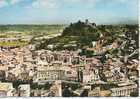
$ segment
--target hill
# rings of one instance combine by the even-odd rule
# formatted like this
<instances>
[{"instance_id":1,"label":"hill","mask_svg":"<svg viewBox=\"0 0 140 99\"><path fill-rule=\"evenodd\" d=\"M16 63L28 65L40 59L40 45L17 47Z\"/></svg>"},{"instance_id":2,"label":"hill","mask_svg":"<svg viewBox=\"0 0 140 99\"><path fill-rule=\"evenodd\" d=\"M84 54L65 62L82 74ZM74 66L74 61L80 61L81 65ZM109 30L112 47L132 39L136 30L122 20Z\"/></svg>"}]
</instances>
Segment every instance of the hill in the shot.
<instances>
[{"instance_id":1,"label":"hill","mask_svg":"<svg viewBox=\"0 0 140 99\"><path fill-rule=\"evenodd\" d=\"M85 49L89 48L93 50L93 49L98 51L99 50L103 50L103 48L107 49L110 46L112 46L112 44L120 43L120 46L122 42L128 37L126 36L128 33L133 34L138 30L138 26L136 25L98 25L97 27L95 23L91 23L87 20L84 22L79 21L75 23L71 23L68 27L65 28L61 35L58 36L53 38L48 39L44 39L38 42L37 41L36 47L37 51L39 49L44 49L59 50L63 50L65 49L70 50ZM114 53L115 50L107 50L107 52L112 53ZM96 49L94 48L96 43L97 47L96 45L97 48ZM134 35L135 39L136 38L138 37ZM89 52L90 55L93 52ZM122 41L121 43L119 42Z\"/></svg>"},{"instance_id":2,"label":"hill","mask_svg":"<svg viewBox=\"0 0 140 99\"><path fill-rule=\"evenodd\" d=\"M41 49L43 48L47 49L48 47L46 46L50 45L54 45L55 47L53 48L57 50L66 49L74 49L81 48L88 45L92 45L91 44L92 41L96 41L99 40L100 36L100 34L97 28L96 29L96 24L94 23L89 23L87 19L86 22L83 22L79 21L75 23L71 23L68 27L65 28L61 36L60 36L53 38L45 40L45 41L38 46L37 45L37 49Z\"/></svg>"}]
</instances>

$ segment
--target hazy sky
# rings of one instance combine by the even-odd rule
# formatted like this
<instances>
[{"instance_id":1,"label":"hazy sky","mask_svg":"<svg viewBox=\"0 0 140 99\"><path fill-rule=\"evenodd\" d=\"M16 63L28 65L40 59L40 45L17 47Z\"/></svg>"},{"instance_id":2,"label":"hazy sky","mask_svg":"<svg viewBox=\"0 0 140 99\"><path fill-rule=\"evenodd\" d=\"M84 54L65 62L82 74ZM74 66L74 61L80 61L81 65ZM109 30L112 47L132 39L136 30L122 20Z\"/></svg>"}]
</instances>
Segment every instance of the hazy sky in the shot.
<instances>
[{"instance_id":1,"label":"hazy sky","mask_svg":"<svg viewBox=\"0 0 140 99\"><path fill-rule=\"evenodd\" d=\"M64 23L68 23L78 21L79 19L82 20L89 19L92 23L93 21L99 24L102 23L111 23L119 21L133 20L137 20L138 18L138 0L0 0L0 24L47 24Z\"/></svg>"}]
</instances>

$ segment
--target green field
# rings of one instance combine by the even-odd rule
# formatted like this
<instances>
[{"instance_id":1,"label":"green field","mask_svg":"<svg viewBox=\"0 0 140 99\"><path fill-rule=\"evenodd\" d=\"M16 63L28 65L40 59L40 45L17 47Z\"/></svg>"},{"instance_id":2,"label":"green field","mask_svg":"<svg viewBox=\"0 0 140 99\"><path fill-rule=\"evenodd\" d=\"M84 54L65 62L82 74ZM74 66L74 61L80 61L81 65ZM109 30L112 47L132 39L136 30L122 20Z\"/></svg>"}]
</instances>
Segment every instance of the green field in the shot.
<instances>
[{"instance_id":1,"label":"green field","mask_svg":"<svg viewBox=\"0 0 140 99\"><path fill-rule=\"evenodd\" d=\"M0 34L2 34L11 35L9 34L13 35L17 34L28 35L34 35L32 36L43 35L54 34L62 32L65 27L65 25L0 25Z\"/></svg>"},{"instance_id":2,"label":"green field","mask_svg":"<svg viewBox=\"0 0 140 99\"><path fill-rule=\"evenodd\" d=\"M22 41L14 41L12 42L0 42L0 46L24 46L29 44L29 42L25 41L20 42Z\"/></svg>"},{"instance_id":3,"label":"green field","mask_svg":"<svg viewBox=\"0 0 140 99\"><path fill-rule=\"evenodd\" d=\"M31 36L35 38L42 37L42 36L46 36L60 33L64 30L65 26L66 25L0 25L0 38L16 38L20 37L18 38L22 37L20 38L27 36ZM28 44L30 42L28 41L21 41L23 42L19 41L5 42L0 41L0 46L23 46Z\"/></svg>"}]
</instances>

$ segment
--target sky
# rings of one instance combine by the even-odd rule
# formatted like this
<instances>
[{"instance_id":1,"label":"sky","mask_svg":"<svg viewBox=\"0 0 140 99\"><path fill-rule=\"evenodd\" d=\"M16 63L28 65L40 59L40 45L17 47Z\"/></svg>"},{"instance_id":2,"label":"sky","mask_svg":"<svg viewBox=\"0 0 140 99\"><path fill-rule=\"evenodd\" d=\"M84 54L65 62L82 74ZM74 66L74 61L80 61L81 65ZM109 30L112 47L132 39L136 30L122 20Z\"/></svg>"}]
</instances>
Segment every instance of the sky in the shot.
<instances>
[{"instance_id":1,"label":"sky","mask_svg":"<svg viewBox=\"0 0 140 99\"><path fill-rule=\"evenodd\" d=\"M89 19L89 21L94 22L98 24L109 24L118 22L129 21L137 21L138 19L138 0L0 0L0 24L68 24L72 22L76 22L76 21L80 20L84 21L85 19Z\"/></svg>"}]
</instances>

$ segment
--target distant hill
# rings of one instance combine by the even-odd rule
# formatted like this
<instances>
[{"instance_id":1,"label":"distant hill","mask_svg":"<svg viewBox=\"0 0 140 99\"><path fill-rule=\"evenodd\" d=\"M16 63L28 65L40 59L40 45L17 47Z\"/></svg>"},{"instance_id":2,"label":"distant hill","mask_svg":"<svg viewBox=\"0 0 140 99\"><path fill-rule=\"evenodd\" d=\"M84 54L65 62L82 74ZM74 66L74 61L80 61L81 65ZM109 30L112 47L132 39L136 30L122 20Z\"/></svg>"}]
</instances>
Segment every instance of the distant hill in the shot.
<instances>
[{"instance_id":1,"label":"distant hill","mask_svg":"<svg viewBox=\"0 0 140 99\"><path fill-rule=\"evenodd\" d=\"M119 20L112 20L111 23L103 23L107 25L107 24L114 25L127 25L125 24L130 25L137 25L139 23L138 19L133 20L135 19L133 19L121 18L117 19Z\"/></svg>"},{"instance_id":2,"label":"distant hill","mask_svg":"<svg viewBox=\"0 0 140 99\"><path fill-rule=\"evenodd\" d=\"M65 28L61 36L46 40L45 42L40 44L41 45L37 47L40 48L46 48L48 47L46 46L51 44L57 46L56 49L71 48L69 49L78 48L82 48L84 46L90 45L92 41L97 41L99 39L100 35L100 34L97 28L96 29L96 24L94 23L89 23L87 19L86 22L83 22L79 21L75 23L71 23L68 27Z\"/></svg>"}]
</instances>

